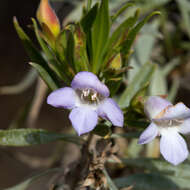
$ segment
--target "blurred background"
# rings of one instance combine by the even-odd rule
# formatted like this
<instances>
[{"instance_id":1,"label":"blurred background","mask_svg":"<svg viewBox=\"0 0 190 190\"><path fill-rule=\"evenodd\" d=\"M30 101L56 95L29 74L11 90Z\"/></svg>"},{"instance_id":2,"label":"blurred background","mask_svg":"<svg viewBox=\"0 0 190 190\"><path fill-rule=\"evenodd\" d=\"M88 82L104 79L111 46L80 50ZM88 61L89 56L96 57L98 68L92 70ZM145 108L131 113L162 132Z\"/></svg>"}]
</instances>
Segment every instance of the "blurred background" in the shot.
<instances>
[{"instance_id":1,"label":"blurred background","mask_svg":"<svg viewBox=\"0 0 190 190\"><path fill-rule=\"evenodd\" d=\"M17 35L12 22L14 16L16 16L21 26L31 35L34 35L27 26L31 23L31 17L34 17L40 0L31 0L27 1L23 0L16 1L8 0L1 1L0 12L0 51L1 64L0 75L0 86L15 85L23 80L25 76L30 70L29 59ZM35 162L36 158L45 158L52 153L54 145L53 143L51 144L25 148L8 148L0 147L0 190L16 184L32 174L47 167L45 166L39 166L39 164ZM9 95L0 95L1 114L0 119L0 129L8 129L13 123L12 123L27 105L32 101L38 81L36 79L29 88L22 93ZM67 127L67 120L65 124L65 112L53 108L47 105L45 99L44 99L39 118L37 122L37 128L43 128L56 131L60 131L64 122L64 127ZM72 8L67 2L63 7L63 12L61 16L65 15ZM29 160L30 156L34 157L34 162L31 167L31 161Z\"/></svg>"},{"instance_id":2,"label":"blurred background","mask_svg":"<svg viewBox=\"0 0 190 190\"><path fill-rule=\"evenodd\" d=\"M142 55L148 55L142 59L145 61L150 60L160 65L160 71L154 77L155 79L150 90L150 94L170 94L173 101L182 101L190 108L190 50L190 23L189 19L190 9L190 2L187 0L164 0L158 1L150 0L136 0L137 4L142 10L142 16L154 10L159 10L163 13L159 18L147 25L138 37L135 47L135 53L131 60L131 65L136 69L140 64ZM40 0L30 0L26 1L22 0L17 1L7 0L1 1L0 12L0 58L1 62L0 77L0 86L14 85L22 81L28 72L30 72L29 59L15 31L12 21L14 16L16 16L21 26L27 31L29 35L33 35L32 31L27 27L31 22L31 17L34 17ZM55 143L49 144L23 148L8 148L0 147L0 190L16 184L36 172L44 169L48 167L59 166L61 163L54 162L52 166L46 158L54 152ZM24 117L24 111L34 99L35 93L40 81L36 79L29 88L21 93L17 93L8 95L2 93L0 87L0 129L5 129L19 125ZM45 98L34 127L56 131L69 130L69 123L67 119L67 112L63 110L58 110L46 105ZM73 6L68 2L56 2L52 3L61 20L72 10ZM72 149L66 148L64 151L64 159L60 160L67 163L69 152L75 150L74 144ZM113 10L116 4L122 5L121 1L111 1ZM163 77L162 69L166 73ZM132 14L133 10L127 13Z\"/></svg>"}]
</instances>

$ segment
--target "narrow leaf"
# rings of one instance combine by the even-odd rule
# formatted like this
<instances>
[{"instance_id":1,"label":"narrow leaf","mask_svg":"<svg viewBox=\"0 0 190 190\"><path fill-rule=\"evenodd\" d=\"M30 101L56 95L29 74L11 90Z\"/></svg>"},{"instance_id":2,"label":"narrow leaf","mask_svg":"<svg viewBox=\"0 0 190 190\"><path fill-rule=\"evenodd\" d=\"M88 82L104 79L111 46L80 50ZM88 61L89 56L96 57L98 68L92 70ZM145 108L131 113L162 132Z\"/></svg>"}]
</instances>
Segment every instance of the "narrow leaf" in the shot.
<instances>
[{"instance_id":1,"label":"narrow leaf","mask_svg":"<svg viewBox=\"0 0 190 190\"><path fill-rule=\"evenodd\" d=\"M39 50L35 48L35 47L31 40L19 25L18 21L17 20L15 16L13 22L18 35L22 42L26 51L32 62L38 63L42 67L48 72L51 77L55 82L58 86L58 82L56 77L54 73L50 68L47 63L44 59Z\"/></svg>"},{"instance_id":2,"label":"narrow leaf","mask_svg":"<svg viewBox=\"0 0 190 190\"><path fill-rule=\"evenodd\" d=\"M93 58L92 64L93 68L92 69L94 73L96 73L98 72L101 65L101 61L102 53L108 38L110 30L110 20L109 13L108 0L102 0L101 3L99 10L92 28L92 40Z\"/></svg>"},{"instance_id":3,"label":"narrow leaf","mask_svg":"<svg viewBox=\"0 0 190 190\"><path fill-rule=\"evenodd\" d=\"M129 106L130 102L136 93L151 80L153 74L156 68L156 66L155 64L147 63L143 65L139 71L135 76L133 80L129 85L121 96L120 101L119 99L119 104L121 107L125 107Z\"/></svg>"},{"instance_id":4,"label":"narrow leaf","mask_svg":"<svg viewBox=\"0 0 190 190\"><path fill-rule=\"evenodd\" d=\"M0 130L0 145L3 146L28 146L40 144L44 144L55 141L59 140L63 140L71 142L78 144L80 144L82 141L80 137L74 135L62 134L58 134L44 130L40 129L12 129L8 130Z\"/></svg>"},{"instance_id":5,"label":"narrow leaf","mask_svg":"<svg viewBox=\"0 0 190 190\"><path fill-rule=\"evenodd\" d=\"M44 65L45 64L47 63L43 60L43 59L38 49L36 49L30 38L28 36L23 30L20 26L15 16L13 19L14 26L18 35L21 40L28 55L33 62L38 62L39 64L39 62Z\"/></svg>"},{"instance_id":6,"label":"narrow leaf","mask_svg":"<svg viewBox=\"0 0 190 190\"><path fill-rule=\"evenodd\" d=\"M178 92L178 90L180 86L180 79L179 81L178 77L174 77L172 81L172 84L170 89L168 95L167 99L172 102L174 102L175 99Z\"/></svg>"},{"instance_id":7,"label":"narrow leaf","mask_svg":"<svg viewBox=\"0 0 190 190\"><path fill-rule=\"evenodd\" d=\"M96 3L90 10L82 19L80 22L84 32L87 34L90 30L91 29L96 17L98 9L98 3Z\"/></svg>"},{"instance_id":8,"label":"narrow leaf","mask_svg":"<svg viewBox=\"0 0 190 190\"><path fill-rule=\"evenodd\" d=\"M104 167L103 172L107 180L107 184L108 184L110 190L119 190L114 183L107 172L105 168Z\"/></svg>"},{"instance_id":9,"label":"narrow leaf","mask_svg":"<svg viewBox=\"0 0 190 190\"><path fill-rule=\"evenodd\" d=\"M42 49L46 56L47 60L52 66L52 68L59 78L62 80L66 79L67 80L64 76L63 73L59 64L55 58L55 56L51 48L49 47L48 46L45 42L40 35L40 33L36 22L35 19L32 19L33 24L35 33L38 41Z\"/></svg>"},{"instance_id":10,"label":"narrow leaf","mask_svg":"<svg viewBox=\"0 0 190 190\"><path fill-rule=\"evenodd\" d=\"M30 63L30 65L31 65L37 70L44 81L48 86L51 90L55 90L59 87L58 86L54 81L45 68L40 65L36 63Z\"/></svg>"},{"instance_id":11,"label":"narrow leaf","mask_svg":"<svg viewBox=\"0 0 190 190\"><path fill-rule=\"evenodd\" d=\"M111 17L112 21L113 24L114 22L122 13L126 11L126 9L132 6L134 6L134 4L132 3L127 2L127 3L120 8L116 13L116 14Z\"/></svg>"},{"instance_id":12,"label":"narrow leaf","mask_svg":"<svg viewBox=\"0 0 190 190\"><path fill-rule=\"evenodd\" d=\"M123 43L121 46L122 46L122 52L124 55L128 55L130 51L130 49L138 33L144 25L145 24L146 24L151 17L157 14L160 14L160 12L156 11L152 13L146 17L140 22L132 29L129 32L127 38Z\"/></svg>"},{"instance_id":13,"label":"narrow leaf","mask_svg":"<svg viewBox=\"0 0 190 190\"><path fill-rule=\"evenodd\" d=\"M112 49L114 45L118 42L119 38L121 38L124 32L126 32L129 28L133 27L133 26L136 22L137 18L135 15L134 17L130 17L126 19L123 23L118 26L118 27L113 33L107 42L104 52L107 53L109 53L110 49Z\"/></svg>"},{"instance_id":14,"label":"narrow leaf","mask_svg":"<svg viewBox=\"0 0 190 190\"><path fill-rule=\"evenodd\" d=\"M152 173L148 174L136 174L121 178L116 179L115 182L118 187L121 188L132 186L133 188L133 190L162 190L160 189L167 190L174 190L189 189L189 180L187 179L180 178L164 175L163 175Z\"/></svg>"},{"instance_id":15,"label":"narrow leaf","mask_svg":"<svg viewBox=\"0 0 190 190\"><path fill-rule=\"evenodd\" d=\"M37 24L35 20L36 19L32 19L33 24L35 33L38 41L42 49L47 56L49 60L53 59L53 57L52 53L42 38L41 38Z\"/></svg>"},{"instance_id":16,"label":"narrow leaf","mask_svg":"<svg viewBox=\"0 0 190 190\"><path fill-rule=\"evenodd\" d=\"M150 89L150 95L162 95L167 94L167 84L166 82L167 80L164 74L163 75L163 71L162 68L158 66L156 71L154 72L149 88L150 86L149 91Z\"/></svg>"},{"instance_id":17,"label":"narrow leaf","mask_svg":"<svg viewBox=\"0 0 190 190\"><path fill-rule=\"evenodd\" d=\"M122 163L128 166L136 167L141 168L148 170L152 172L159 172L164 173L170 175L174 175L175 177L188 178L190 177L190 165L187 163L183 163L179 165L174 167L174 166L169 163L168 163L165 161L160 160L156 159L148 158L137 158L135 159L122 159Z\"/></svg>"}]
</instances>

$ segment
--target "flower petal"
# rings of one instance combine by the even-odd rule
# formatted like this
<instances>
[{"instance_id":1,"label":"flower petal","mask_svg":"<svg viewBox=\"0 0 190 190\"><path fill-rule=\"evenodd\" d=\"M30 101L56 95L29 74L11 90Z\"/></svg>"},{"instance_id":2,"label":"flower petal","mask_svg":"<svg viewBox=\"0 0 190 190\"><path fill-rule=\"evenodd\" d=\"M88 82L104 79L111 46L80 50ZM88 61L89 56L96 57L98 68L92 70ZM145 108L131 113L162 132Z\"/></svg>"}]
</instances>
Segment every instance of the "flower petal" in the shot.
<instances>
[{"instance_id":1,"label":"flower petal","mask_svg":"<svg viewBox=\"0 0 190 190\"><path fill-rule=\"evenodd\" d=\"M184 104L180 102L181 103L177 103L176 105L168 107L165 111L163 116L159 119L164 120L180 119L185 119L189 117L190 117L190 109L184 105Z\"/></svg>"},{"instance_id":2,"label":"flower petal","mask_svg":"<svg viewBox=\"0 0 190 190\"><path fill-rule=\"evenodd\" d=\"M146 101L144 106L144 110L146 114L149 118L149 119L153 119L154 118L162 111L167 107L173 105L170 102L158 96L150 96L147 101Z\"/></svg>"},{"instance_id":3,"label":"flower petal","mask_svg":"<svg viewBox=\"0 0 190 190\"><path fill-rule=\"evenodd\" d=\"M98 120L98 116L96 112L93 110L89 108L85 107L77 107L79 108L74 108L71 112L69 116L69 120L70 119L72 124L74 128L77 132L79 136L82 134L87 133L94 129L94 128L96 125Z\"/></svg>"},{"instance_id":4,"label":"flower petal","mask_svg":"<svg viewBox=\"0 0 190 190\"><path fill-rule=\"evenodd\" d=\"M77 96L75 92L72 88L68 87L64 87L66 88L61 88L52 92L48 97L47 99L47 103L55 107L62 107L67 109L71 109L75 107L76 100Z\"/></svg>"},{"instance_id":5,"label":"flower petal","mask_svg":"<svg viewBox=\"0 0 190 190\"><path fill-rule=\"evenodd\" d=\"M81 89L90 88L95 90L103 96L106 97L110 96L109 95L109 90L106 85L105 85L101 82L100 81L95 74L91 73L92 72L83 71L81 72L80 72L76 75L75 76L71 84L71 87L74 89Z\"/></svg>"},{"instance_id":6,"label":"flower petal","mask_svg":"<svg viewBox=\"0 0 190 190\"><path fill-rule=\"evenodd\" d=\"M151 123L143 132L140 136L138 143L139 144L145 144L151 142L158 134L158 130L157 126L153 123Z\"/></svg>"},{"instance_id":7,"label":"flower petal","mask_svg":"<svg viewBox=\"0 0 190 190\"><path fill-rule=\"evenodd\" d=\"M123 127L124 118L123 113L117 104L113 99L109 98L106 99L99 105L98 110L98 115L102 117L103 118L107 119L111 121L113 125L120 127Z\"/></svg>"},{"instance_id":8,"label":"flower petal","mask_svg":"<svg viewBox=\"0 0 190 190\"><path fill-rule=\"evenodd\" d=\"M183 134L187 134L190 133L190 119L185 119L183 123L178 127L180 127L179 132Z\"/></svg>"},{"instance_id":9,"label":"flower petal","mask_svg":"<svg viewBox=\"0 0 190 190\"><path fill-rule=\"evenodd\" d=\"M175 131L173 132L170 130L168 130L168 132L163 133L160 142L160 149L161 153L166 160L174 165L177 165L182 162L187 158L189 153L188 152L187 146L185 140L176 132Z\"/></svg>"}]
</instances>

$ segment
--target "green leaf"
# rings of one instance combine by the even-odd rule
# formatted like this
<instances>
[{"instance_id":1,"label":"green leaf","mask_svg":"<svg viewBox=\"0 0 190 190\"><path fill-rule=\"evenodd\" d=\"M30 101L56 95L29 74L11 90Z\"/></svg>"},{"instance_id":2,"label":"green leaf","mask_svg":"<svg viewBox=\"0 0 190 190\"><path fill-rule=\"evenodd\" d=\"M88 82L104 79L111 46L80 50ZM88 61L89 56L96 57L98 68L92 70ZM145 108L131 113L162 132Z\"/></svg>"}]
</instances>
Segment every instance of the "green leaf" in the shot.
<instances>
[{"instance_id":1,"label":"green leaf","mask_svg":"<svg viewBox=\"0 0 190 190\"><path fill-rule=\"evenodd\" d=\"M73 33L70 28L69 30L68 28L67 33L67 43L66 47L65 52L66 61L69 62L69 63L74 71L78 72L74 61L74 51L75 43Z\"/></svg>"},{"instance_id":2,"label":"green leaf","mask_svg":"<svg viewBox=\"0 0 190 190\"><path fill-rule=\"evenodd\" d=\"M50 169L46 171L32 177L27 179L27 180L24 181L15 186L5 189L3 190L25 190L37 180L44 176L48 176L47 175L52 173L63 172L63 169L59 168L53 168L55 169Z\"/></svg>"},{"instance_id":3,"label":"green leaf","mask_svg":"<svg viewBox=\"0 0 190 190\"><path fill-rule=\"evenodd\" d=\"M84 32L87 34L91 29L96 17L98 9L98 3L96 3L90 10L82 19L80 22L80 23L82 27Z\"/></svg>"},{"instance_id":4,"label":"green leaf","mask_svg":"<svg viewBox=\"0 0 190 190\"><path fill-rule=\"evenodd\" d=\"M103 172L107 180L107 184L108 184L110 190L119 190L114 183L107 172L105 168L104 167Z\"/></svg>"},{"instance_id":5,"label":"green leaf","mask_svg":"<svg viewBox=\"0 0 190 190\"><path fill-rule=\"evenodd\" d=\"M118 26L117 29L116 29L108 40L106 45L105 46L104 53L108 54L109 55L110 50L114 48L113 47L118 41L122 36L124 32L125 32L135 24L137 20L137 16L133 16L135 17L130 17L126 19L123 23Z\"/></svg>"},{"instance_id":6,"label":"green leaf","mask_svg":"<svg viewBox=\"0 0 190 190\"><path fill-rule=\"evenodd\" d=\"M53 79L49 74L46 69L39 64L35 63L28 63L31 65L37 70L44 81L48 86L51 90L56 90L59 86L55 83Z\"/></svg>"},{"instance_id":7,"label":"green leaf","mask_svg":"<svg viewBox=\"0 0 190 190\"><path fill-rule=\"evenodd\" d=\"M68 83L69 85L72 78L71 73L68 71L71 70L71 66L67 60L66 57L67 41L67 30L63 30L63 32L62 30L56 39L55 44L55 49L57 58L60 62L61 67L63 72L62 71L62 75L63 75L67 76L65 78L71 79L66 82Z\"/></svg>"},{"instance_id":8,"label":"green leaf","mask_svg":"<svg viewBox=\"0 0 190 190\"><path fill-rule=\"evenodd\" d=\"M87 54L86 43L86 39L85 35L80 26L76 26L75 28L74 37L75 42L74 53L74 58L75 66L77 70L77 72L84 71L88 71L89 69L89 63Z\"/></svg>"},{"instance_id":9,"label":"green leaf","mask_svg":"<svg viewBox=\"0 0 190 190\"><path fill-rule=\"evenodd\" d=\"M127 2L127 3L122 6L116 13L116 14L111 17L112 21L113 24L117 18L124 12L126 11L126 9L132 6L134 6L134 4L132 3Z\"/></svg>"},{"instance_id":10,"label":"green leaf","mask_svg":"<svg viewBox=\"0 0 190 190\"><path fill-rule=\"evenodd\" d=\"M118 188L122 188L126 187L133 186L133 190L162 190L160 189L167 190L176 190L189 189L189 186L190 184L188 179L179 178L170 176L163 175L152 173L148 174L136 174L121 178L119 178L114 181Z\"/></svg>"},{"instance_id":11,"label":"green leaf","mask_svg":"<svg viewBox=\"0 0 190 190\"><path fill-rule=\"evenodd\" d=\"M122 50L121 50L124 55L128 55L130 51L132 45L138 33L141 29L148 21L151 17L157 14L160 14L160 12L156 11L154 12L153 12L149 15L146 17L133 28L130 30L127 36L127 39L123 42L121 46L122 48Z\"/></svg>"},{"instance_id":12,"label":"green leaf","mask_svg":"<svg viewBox=\"0 0 190 190\"><path fill-rule=\"evenodd\" d=\"M50 68L47 63L42 56L39 50L36 49L31 40L27 35L22 29L19 25L16 19L16 17L15 16L13 22L18 35L22 42L26 51L30 58L32 62L38 63L42 67L46 70L51 77L55 84L56 83L58 87L58 83L59 84L56 77L54 73Z\"/></svg>"},{"instance_id":13,"label":"green leaf","mask_svg":"<svg viewBox=\"0 0 190 190\"><path fill-rule=\"evenodd\" d=\"M48 60L54 59L54 58L51 51L50 50L43 39L41 38L37 24L35 20L35 19L32 18L32 20L34 28L35 33L38 41L42 49L48 58Z\"/></svg>"},{"instance_id":14,"label":"green leaf","mask_svg":"<svg viewBox=\"0 0 190 190\"><path fill-rule=\"evenodd\" d=\"M41 64L45 65L46 63L39 52L39 50L37 50L31 40L28 36L23 30L20 26L15 16L13 19L14 26L18 35L21 40L28 55L33 62L41 63Z\"/></svg>"},{"instance_id":15,"label":"green leaf","mask_svg":"<svg viewBox=\"0 0 190 190\"><path fill-rule=\"evenodd\" d=\"M187 163L183 163L177 166L174 166L169 163L168 163L165 161L160 160L156 159L148 158L137 158L135 159L122 159L122 163L128 166L136 167L141 168L148 170L152 172L157 172L169 175L172 175L176 177L187 178L187 180L190 176L190 165L187 161Z\"/></svg>"},{"instance_id":16,"label":"green leaf","mask_svg":"<svg viewBox=\"0 0 190 190\"><path fill-rule=\"evenodd\" d=\"M98 125L97 125L93 131L93 133L95 133L97 135L104 137L111 134L111 130L109 126L104 124L100 124Z\"/></svg>"},{"instance_id":17,"label":"green leaf","mask_svg":"<svg viewBox=\"0 0 190 190\"><path fill-rule=\"evenodd\" d=\"M133 80L129 85L121 96L119 101L119 105L122 107L128 107L130 103L130 102L137 92L150 81L154 72L156 68L156 66L155 64L147 63L143 65L139 71L135 76Z\"/></svg>"},{"instance_id":18,"label":"green leaf","mask_svg":"<svg viewBox=\"0 0 190 190\"><path fill-rule=\"evenodd\" d=\"M61 133L59 134L40 129L12 129L8 130L0 130L0 145L3 146L28 146L40 144L44 144L55 141L60 140L62 140L75 143L77 144L81 144L82 140L80 137L74 135L62 134Z\"/></svg>"},{"instance_id":19,"label":"green leaf","mask_svg":"<svg viewBox=\"0 0 190 190\"><path fill-rule=\"evenodd\" d=\"M87 0L87 10L89 11L91 8L92 4L92 0Z\"/></svg>"},{"instance_id":20,"label":"green leaf","mask_svg":"<svg viewBox=\"0 0 190 190\"><path fill-rule=\"evenodd\" d=\"M64 74L63 69L62 71L61 67L55 58L56 58L51 48L49 47L48 46L42 38L41 38L37 24L35 20L36 19L32 19L33 24L35 33L38 41L42 49L46 56L47 60L51 65L51 67L57 75L61 80L67 80L67 79Z\"/></svg>"},{"instance_id":21,"label":"green leaf","mask_svg":"<svg viewBox=\"0 0 190 190\"><path fill-rule=\"evenodd\" d=\"M101 3L99 10L92 28L92 44L93 56L92 67L93 65L92 71L97 74L101 66L102 53L109 36L110 28L110 22L109 13L108 0L102 0Z\"/></svg>"},{"instance_id":22,"label":"green leaf","mask_svg":"<svg viewBox=\"0 0 190 190\"><path fill-rule=\"evenodd\" d=\"M144 104L145 98L148 94L148 87L149 87L148 83L144 86L138 91L132 99L130 105L130 106L132 109L132 110L137 112L141 114L144 114Z\"/></svg>"}]
</instances>

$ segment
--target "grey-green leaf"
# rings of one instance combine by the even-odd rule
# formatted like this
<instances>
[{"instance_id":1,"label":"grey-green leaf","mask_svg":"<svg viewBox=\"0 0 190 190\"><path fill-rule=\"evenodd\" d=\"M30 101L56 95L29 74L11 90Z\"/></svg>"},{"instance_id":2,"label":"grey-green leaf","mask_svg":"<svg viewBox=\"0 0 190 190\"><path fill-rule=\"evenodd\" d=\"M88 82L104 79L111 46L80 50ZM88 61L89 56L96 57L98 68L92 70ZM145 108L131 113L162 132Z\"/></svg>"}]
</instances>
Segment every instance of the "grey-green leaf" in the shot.
<instances>
[{"instance_id":1,"label":"grey-green leaf","mask_svg":"<svg viewBox=\"0 0 190 190\"><path fill-rule=\"evenodd\" d=\"M166 78L164 74L163 73L163 69L158 66L156 71L155 71L151 81L149 91L150 89L150 95L163 95L167 94L167 87Z\"/></svg>"},{"instance_id":2,"label":"grey-green leaf","mask_svg":"<svg viewBox=\"0 0 190 190\"><path fill-rule=\"evenodd\" d=\"M78 136L65 134L59 134L40 129L11 129L9 130L0 130L0 146L28 146L40 144L44 144L55 141L59 140L63 140L79 144L83 141Z\"/></svg>"},{"instance_id":3,"label":"grey-green leaf","mask_svg":"<svg viewBox=\"0 0 190 190\"><path fill-rule=\"evenodd\" d=\"M104 168L103 172L107 180L107 184L108 184L110 190L118 190L118 189L110 177L105 168Z\"/></svg>"},{"instance_id":4,"label":"grey-green leaf","mask_svg":"<svg viewBox=\"0 0 190 190\"><path fill-rule=\"evenodd\" d=\"M147 63L143 65L139 71L135 76L132 81L128 86L124 92L121 96L119 101L119 105L122 107L128 107L130 103L131 100L138 91L150 81L155 70L157 65L155 64L149 63Z\"/></svg>"},{"instance_id":5,"label":"grey-green leaf","mask_svg":"<svg viewBox=\"0 0 190 190\"><path fill-rule=\"evenodd\" d=\"M162 190L160 189L167 190L182 190L189 189L190 184L188 179L179 178L170 176L157 174L153 173L148 173L150 174L136 174L121 178L119 178L114 181L116 185L120 188L122 188L132 186L133 188L133 190Z\"/></svg>"},{"instance_id":6,"label":"grey-green leaf","mask_svg":"<svg viewBox=\"0 0 190 190\"><path fill-rule=\"evenodd\" d=\"M169 163L168 163L165 161L160 160L156 159L146 158L137 158L135 159L122 159L122 163L127 165L130 166L141 168L148 170L152 172L157 172L166 174L176 176L174 177L189 178L190 176L190 164L186 163L183 163L177 166L174 166Z\"/></svg>"}]
</instances>

